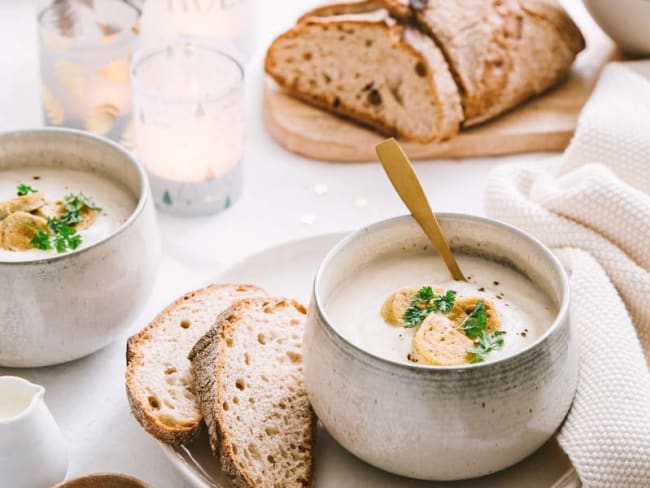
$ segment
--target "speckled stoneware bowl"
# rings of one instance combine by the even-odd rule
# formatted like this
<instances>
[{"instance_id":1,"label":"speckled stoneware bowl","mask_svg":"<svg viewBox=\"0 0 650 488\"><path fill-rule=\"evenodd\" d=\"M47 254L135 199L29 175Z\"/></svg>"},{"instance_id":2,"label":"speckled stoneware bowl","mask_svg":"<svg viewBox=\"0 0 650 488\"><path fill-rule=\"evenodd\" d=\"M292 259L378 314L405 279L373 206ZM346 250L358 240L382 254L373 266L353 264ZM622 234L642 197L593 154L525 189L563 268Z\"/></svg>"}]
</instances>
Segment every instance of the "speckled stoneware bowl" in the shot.
<instances>
[{"instance_id":1,"label":"speckled stoneware bowl","mask_svg":"<svg viewBox=\"0 0 650 488\"><path fill-rule=\"evenodd\" d=\"M316 277L304 340L305 381L309 398L321 422L341 445L364 461L387 471L409 477L432 480L453 480L477 477L503 469L523 459L540 447L553 435L567 413L575 393L578 367L577 343L570 326L568 278L557 259L541 243L515 228L489 219L459 214L439 214L438 218L452 248L509 264L526 275L547 293L559 311L554 322L536 342L517 354L492 362L456 367L438 367L394 362L371 354L355 346L337 332L336 324L328 322L325 305L332 291L351 273L360 272L364 263L411 246L423 248L428 240L410 215L383 221L354 233L335 246L323 261Z\"/></svg>"},{"instance_id":2,"label":"speckled stoneware bowl","mask_svg":"<svg viewBox=\"0 0 650 488\"><path fill-rule=\"evenodd\" d=\"M18 165L34 165L72 168L96 173L111 179L133 195L137 203L130 217L109 237L79 250L31 261L0 262L0 366L15 367L32 367L52 365L85 356L105 346L130 325L130 321L145 303L151 289L159 257L159 241L154 211L145 174L137 162L123 149L110 141L79 131L64 129L40 129L0 134L0 170Z\"/></svg>"}]
</instances>

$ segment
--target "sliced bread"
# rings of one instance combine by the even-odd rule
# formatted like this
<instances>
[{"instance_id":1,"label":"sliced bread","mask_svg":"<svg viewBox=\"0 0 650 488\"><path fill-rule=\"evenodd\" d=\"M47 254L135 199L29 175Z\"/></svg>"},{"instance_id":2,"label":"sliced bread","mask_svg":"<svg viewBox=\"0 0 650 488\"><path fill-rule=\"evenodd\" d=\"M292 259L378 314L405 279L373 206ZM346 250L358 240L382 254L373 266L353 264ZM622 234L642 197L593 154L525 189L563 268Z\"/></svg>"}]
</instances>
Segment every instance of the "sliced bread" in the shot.
<instances>
[{"instance_id":1,"label":"sliced bread","mask_svg":"<svg viewBox=\"0 0 650 488\"><path fill-rule=\"evenodd\" d=\"M416 29L398 24L385 8L370 12L306 17L293 28L276 39L267 51L265 70L277 83L291 94L312 103L376 128L385 133L424 143L447 139L456 134L463 119L459 93L444 59L433 40ZM321 12L347 12L346 7L335 8Z\"/></svg>"},{"instance_id":2,"label":"sliced bread","mask_svg":"<svg viewBox=\"0 0 650 488\"><path fill-rule=\"evenodd\" d=\"M209 431L211 447L221 461L222 468L231 478L235 486L250 488L302 487L310 485L312 476L312 452L315 418L306 395L303 382L302 349L303 326L306 312L303 306L293 300L282 298L253 298L239 301L222 314L217 325L200 339L189 355L196 384L200 397L200 406Z\"/></svg>"},{"instance_id":3,"label":"sliced bread","mask_svg":"<svg viewBox=\"0 0 650 488\"><path fill-rule=\"evenodd\" d=\"M466 126L484 121L508 110L526 99L547 89L560 81L568 71L576 56L585 46L585 42L579 30L568 15L555 0L428 0L411 3L417 21L436 42L443 52L459 87L462 98Z\"/></svg>"},{"instance_id":4,"label":"sliced bread","mask_svg":"<svg viewBox=\"0 0 650 488\"><path fill-rule=\"evenodd\" d=\"M499 115L560 82L569 70L576 56L585 46L584 39L575 23L555 0L342 0L315 8L302 16L294 28L276 40L267 53L266 71L290 93L309 102L404 138L424 142L448 138L441 129L435 138L422 137L422 133L403 123L403 118L383 92L375 112L358 108L365 98L357 96L358 86L346 80L357 75L359 63L377 78L385 77L390 92L410 101L412 89L398 89L403 80L388 73L382 76L387 66L397 65L393 51L401 42L422 47L431 43L436 52L428 57L433 60L431 72L440 72L434 83L443 101L453 92L459 92L462 103L461 119L465 127L477 124ZM350 22L378 22L377 12L386 12L390 13L386 21L395 43L373 43L372 56L380 58L380 63L368 62L368 53L347 33L349 26L344 28L336 49L326 49L338 33L335 29ZM431 118L430 111L424 110L421 96L414 103L404 104L413 125ZM334 30L330 35L307 35L317 21ZM429 41L411 42L405 35L415 31L414 24L427 36L409 35L412 38L428 37ZM454 94L442 113L456 114L456 98ZM446 75L450 71L456 87L449 87ZM323 73L336 82L322 82ZM327 61L338 56L340 61ZM446 68L436 70L440 64Z\"/></svg>"},{"instance_id":5,"label":"sliced bread","mask_svg":"<svg viewBox=\"0 0 650 488\"><path fill-rule=\"evenodd\" d=\"M211 286L184 295L165 309L148 325L140 332L128 339L127 346L126 390L131 409L135 417L149 433L165 443L178 445L192 442L200 432L201 415L187 356L193 346L216 322L219 315L237 300L249 297L266 295L263 289L249 285L225 284Z\"/></svg>"}]
</instances>

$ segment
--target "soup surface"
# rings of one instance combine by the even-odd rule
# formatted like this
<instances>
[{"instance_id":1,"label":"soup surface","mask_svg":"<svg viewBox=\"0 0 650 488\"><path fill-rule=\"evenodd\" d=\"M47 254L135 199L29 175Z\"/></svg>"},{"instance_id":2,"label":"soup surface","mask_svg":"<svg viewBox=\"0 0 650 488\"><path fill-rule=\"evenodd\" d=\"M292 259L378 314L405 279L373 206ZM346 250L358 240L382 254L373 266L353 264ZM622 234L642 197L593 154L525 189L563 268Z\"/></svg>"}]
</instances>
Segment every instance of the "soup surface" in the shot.
<instances>
[{"instance_id":1,"label":"soup surface","mask_svg":"<svg viewBox=\"0 0 650 488\"><path fill-rule=\"evenodd\" d=\"M408 327L388 323L382 315L382 308L386 299L398 289L405 287L417 290L426 285L442 290L454 290L457 303L472 298L480 300L495 311L500 322L502 345L481 357L480 361L490 361L514 354L532 344L548 329L555 319L557 308L546 294L524 275L509 267L480 257L461 254L456 257L469 282L458 282L451 279L442 259L430 253L406 253L370 262L339 285L330 296L326 298L325 313L333 327L344 337L357 346L377 356L409 364L420 362L413 358L413 341L421 325ZM472 362L470 354L465 362ZM436 312L445 320L444 314Z\"/></svg>"},{"instance_id":2,"label":"soup surface","mask_svg":"<svg viewBox=\"0 0 650 488\"><path fill-rule=\"evenodd\" d=\"M79 223L70 224L79 238L79 244L74 248L68 246L64 252L87 247L113 234L129 217L137 205L136 199L127 191L103 175L78 170L32 166L27 166L23 168L0 170L0 206L16 199L21 187L27 198L39 198L44 204L40 208L32 209L36 204L22 210L34 216L34 222L41 222L48 217L47 213L56 218L65 216L64 204L67 197L81 196L94 204L98 210L82 208L81 215L83 220L85 215L92 215L85 224ZM55 234L48 226L43 228L50 238L50 243L45 239L43 247L53 246L51 249L40 249L32 245L23 245L30 242L37 230L31 222L21 226L14 226L11 232L27 232L30 228L33 234L23 236L22 243L19 236L11 242L21 242L20 246L10 246L8 238L0 242L0 262L25 261L55 256L62 253L55 248L54 240ZM0 215L0 230L8 215ZM12 211L17 210L14 204Z\"/></svg>"}]
</instances>

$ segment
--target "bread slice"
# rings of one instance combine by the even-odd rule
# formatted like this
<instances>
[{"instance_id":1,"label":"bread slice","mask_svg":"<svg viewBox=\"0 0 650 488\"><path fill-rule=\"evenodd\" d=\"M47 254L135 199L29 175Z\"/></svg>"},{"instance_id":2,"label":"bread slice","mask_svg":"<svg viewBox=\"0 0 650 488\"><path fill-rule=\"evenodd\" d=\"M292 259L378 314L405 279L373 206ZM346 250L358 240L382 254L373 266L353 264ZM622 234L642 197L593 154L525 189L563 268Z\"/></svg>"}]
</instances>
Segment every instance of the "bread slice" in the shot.
<instances>
[{"instance_id":1,"label":"bread slice","mask_svg":"<svg viewBox=\"0 0 650 488\"><path fill-rule=\"evenodd\" d=\"M231 478L235 486L248 488L301 487L310 486L312 475L312 452L315 418L304 389L302 358L302 336L306 311L303 306L293 300L282 298L253 298L239 301L221 316L217 325L200 339L189 355L192 365L192 370L200 396L200 405L209 431L211 447L221 460L222 468Z\"/></svg>"},{"instance_id":2,"label":"bread slice","mask_svg":"<svg viewBox=\"0 0 650 488\"><path fill-rule=\"evenodd\" d=\"M503 0L499 1L473 0L430 0L411 3L416 20L436 42L443 52L460 90L464 111L465 127L487 120L512 108L524 100L549 88L559 82L568 71L576 56L585 46L585 42L579 30L568 15L555 0Z\"/></svg>"},{"instance_id":3,"label":"bread slice","mask_svg":"<svg viewBox=\"0 0 650 488\"><path fill-rule=\"evenodd\" d=\"M252 285L222 284L207 287L184 295L165 309L148 325L140 332L128 339L127 347L126 391L133 415L148 432L163 442L174 445L190 443L199 435L201 423L201 415L187 356L193 346L216 322L219 315L235 301L243 298L266 295L265 291Z\"/></svg>"},{"instance_id":4,"label":"bread slice","mask_svg":"<svg viewBox=\"0 0 650 488\"><path fill-rule=\"evenodd\" d=\"M462 110L458 91L442 54L431 39L416 29L398 24L385 8L366 13L322 16L314 15L306 17L293 28L276 39L267 51L265 70L277 83L291 94L309 102L376 128L384 133L423 143L448 139L457 133L462 119Z\"/></svg>"}]
</instances>

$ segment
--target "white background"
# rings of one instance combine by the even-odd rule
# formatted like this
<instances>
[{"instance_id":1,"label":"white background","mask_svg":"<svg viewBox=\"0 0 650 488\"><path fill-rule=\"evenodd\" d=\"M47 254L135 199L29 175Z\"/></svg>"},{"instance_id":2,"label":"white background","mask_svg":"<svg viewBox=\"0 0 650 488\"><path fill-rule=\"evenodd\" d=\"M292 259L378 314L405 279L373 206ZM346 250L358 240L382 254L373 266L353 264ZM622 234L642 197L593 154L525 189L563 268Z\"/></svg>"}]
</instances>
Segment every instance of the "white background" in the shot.
<instances>
[{"instance_id":1,"label":"white background","mask_svg":"<svg viewBox=\"0 0 650 488\"><path fill-rule=\"evenodd\" d=\"M210 218L180 218L159 214L163 251L159 274L150 301L144 305L142 316L132 324L129 333L137 331L173 298L217 276L220 270L244 256L283 241L336 230L350 230L380 219L404 213L404 207L392 190L378 163L336 164L312 161L289 153L275 143L264 129L261 108L261 64L265 47L274 36L290 26L299 14L315 2L311 0L259 0L260 22L256 54L247 66L247 136L245 154L245 186L242 198L227 212ZM141 478L156 488L182 487L187 485L167 462L159 448L130 415L124 391L125 335L99 353L66 365L36 370L0 370L0 374L16 374L47 387L46 400L63 431L71 450L70 475L101 471L125 472ZM41 126L35 8L36 0L0 0L0 131ZM416 167L435 210L482 214L484 181L490 168L500 162L540 160L544 155L524 155L504 158L421 162ZM314 185L327 185L328 191L322 196L313 191ZM354 203L359 199L367 201L365 208Z\"/></svg>"}]
</instances>

